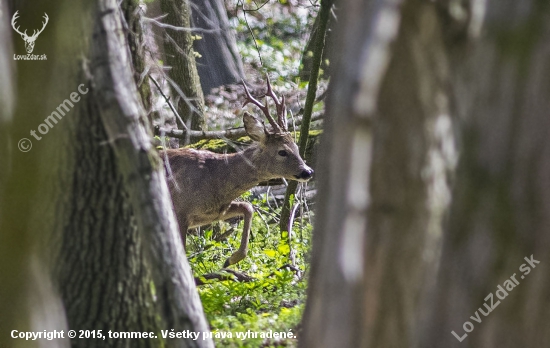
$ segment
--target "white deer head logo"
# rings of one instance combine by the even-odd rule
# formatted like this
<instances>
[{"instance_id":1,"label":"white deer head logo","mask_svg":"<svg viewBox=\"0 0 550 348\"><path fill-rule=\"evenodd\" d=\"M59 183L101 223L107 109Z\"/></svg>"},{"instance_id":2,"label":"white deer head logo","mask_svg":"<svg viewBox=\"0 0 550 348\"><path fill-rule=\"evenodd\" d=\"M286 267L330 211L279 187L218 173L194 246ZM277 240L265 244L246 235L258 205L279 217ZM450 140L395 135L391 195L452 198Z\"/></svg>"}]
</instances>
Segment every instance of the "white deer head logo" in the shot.
<instances>
[{"instance_id":1,"label":"white deer head logo","mask_svg":"<svg viewBox=\"0 0 550 348\"><path fill-rule=\"evenodd\" d=\"M35 42L39 34L43 31L47 24L49 20L49 18L45 12L43 17L45 20L43 23L42 29L38 30L34 30L32 35L30 36L26 35L26 30L22 33L23 32L19 31L19 27L16 27L16 21L18 18L18 11L16 11L12 18L12 19L11 23L13 28L17 33L21 35L21 36L25 42L25 46L27 53L32 53L32 52L34 48Z\"/></svg>"}]
</instances>

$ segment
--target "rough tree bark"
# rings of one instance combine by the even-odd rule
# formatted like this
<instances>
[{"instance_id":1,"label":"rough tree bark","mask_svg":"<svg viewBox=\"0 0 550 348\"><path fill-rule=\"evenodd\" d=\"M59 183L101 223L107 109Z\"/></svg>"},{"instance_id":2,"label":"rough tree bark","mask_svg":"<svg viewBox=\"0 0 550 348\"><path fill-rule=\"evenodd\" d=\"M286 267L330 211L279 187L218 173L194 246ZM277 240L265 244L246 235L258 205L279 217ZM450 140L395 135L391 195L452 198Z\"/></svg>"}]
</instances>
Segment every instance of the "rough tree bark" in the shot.
<instances>
[{"instance_id":1,"label":"rough tree bark","mask_svg":"<svg viewBox=\"0 0 550 348\"><path fill-rule=\"evenodd\" d=\"M189 0L161 0L161 9L166 16L163 22L176 27L185 28L179 32L171 29L165 29L164 40L164 48L166 65L170 66L171 69L168 74L172 80L171 86L172 94L176 100L177 109L189 129L198 130L202 130L204 123L204 98L196 65L195 54L193 48L193 33L189 30L191 27Z\"/></svg>"},{"instance_id":2,"label":"rough tree bark","mask_svg":"<svg viewBox=\"0 0 550 348\"><path fill-rule=\"evenodd\" d=\"M429 284L437 263L437 252L443 214L449 198L448 178L453 166L454 147L445 86L448 77L446 60L435 6L422 0L398 1L367 1L351 0L343 3L334 40L339 43L340 54L331 59L335 63L332 84L327 101L326 129L322 143L320 162L318 209L316 216L311 277L304 321L305 331L300 342L300 347L412 347L415 341L425 284Z\"/></svg>"},{"instance_id":3,"label":"rough tree bark","mask_svg":"<svg viewBox=\"0 0 550 348\"><path fill-rule=\"evenodd\" d=\"M9 327L21 331L66 330L67 326L76 330L131 331L153 331L158 339L112 340L75 339L70 343L75 347L99 346L106 347L212 347L212 341L177 340L161 342L160 329L204 331L208 329L189 266L185 258L160 160L151 144L151 135L132 74L132 62L121 12L117 0L73 1L20 5L20 12L36 12L38 22L45 11L51 19L35 48L48 54L48 61L17 62L17 101L14 126L7 129L9 171L0 184L0 216L2 247L14 248L5 256L16 256L5 265L14 265L19 275L12 280L9 286L11 307L22 311L20 324ZM28 136L34 147L26 153L17 151L17 139ZM60 103L74 98L79 97L61 117L53 115ZM12 339L2 325L1 343L8 337L7 347L26 341ZM40 346L68 346L68 341L42 341ZM20 297L30 297L30 307L15 300L23 287ZM41 139L28 135L30 130L36 130L39 124L47 133L36 133ZM67 28L71 28L71 35L66 35Z\"/></svg>"},{"instance_id":4,"label":"rough tree bark","mask_svg":"<svg viewBox=\"0 0 550 348\"><path fill-rule=\"evenodd\" d=\"M147 131L147 120L137 97L137 92L132 79L131 60L123 34L120 12L116 0L100 0L92 50L91 72L94 90L94 97L98 100L99 112L109 140L118 159L118 166L129 194L130 201L134 210L138 228L141 232L145 244L149 246L148 255L154 282L160 315L167 327L177 330L208 331L208 326L204 317L189 265L186 260L174 216L162 165L150 140L151 133ZM182 340L169 345L185 347L210 347L213 343L208 340L204 341Z\"/></svg>"},{"instance_id":5,"label":"rough tree bark","mask_svg":"<svg viewBox=\"0 0 550 348\"><path fill-rule=\"evenodd\" d=\"M136 84L144 107L149 117L152 108L153 98L151 88L148 77L149 69L147 66L146 54L151 54L146 47L145 33L143 29L142 17L144 10L139 1L125 1L121 4L124 14L124 18L128 26L128 32L127 39L129 47L131 53L134 78ZM152 121L150 116L150 123Z\"/></svg>"},{"instance_id":6,"label":"rough tree bark","mask_svg":"<svg viewBox=\"0 0 550 348\"><path fill-rule=\"evenodd\" d=\"M450 218L446 229L440 270L433 300L432 316L420 347L546 347L550 341L550 254L547 249L550 242L550 121L548 114L550 106L550 52L548 44L550 38L549 5L547 1L517 1L467 2L460 12L468 14L467 21L456 18L457 10L451 2L441 2L447 23L446 38L453 66L452 83L457 113L463 125L461 139L463 146L455 184ZM514 275L519 284L504 283ZM541 264L526 262L532 257ZM499 285L507 292L498 291Z\"/></svg>"},{"instance_id":7,"label":"rough tree bark","mask_svg":"<svg viewBox=\"0 0 550 348\"><path fill-rule=\"evenodd\" d=\"M143 238L138 231L136 220L113 149L109 146L99 146L109 141L99 115L95 98L86 96L80 102L71 118L78 123L73 131L79 145L72 153L74 163L70 194L61 212L63 217L60 253L56 271L70 329L102 329L105 336L109 330L120 332L159 332L165 328L156 315L154 295L151 290L152 278L144 251ZM101 343L111 347L157 347L161 345L161 339L134 339L130 340L108 339ZM89 339L75 339L72 346L85 347L97 347L97 341Z\"/></svg>"},{"instance_id":8,"label":"rough tree bark","mask_svg":"<svg viewBox=\"0 0 550 348\"><path fill-rule=\"evenodd\" d=\"M197 68L202 88L203 94L208 94L212 88L239 82L244 76L242 61L236 45L236 39L233 31L229 24L229 21L223 0L191 0L191 4L192 24L194 28L200 28L206 30L198 33L202 38L194 42L195 51L201 55L196 60Z\"/></svg>"}]
</instances>

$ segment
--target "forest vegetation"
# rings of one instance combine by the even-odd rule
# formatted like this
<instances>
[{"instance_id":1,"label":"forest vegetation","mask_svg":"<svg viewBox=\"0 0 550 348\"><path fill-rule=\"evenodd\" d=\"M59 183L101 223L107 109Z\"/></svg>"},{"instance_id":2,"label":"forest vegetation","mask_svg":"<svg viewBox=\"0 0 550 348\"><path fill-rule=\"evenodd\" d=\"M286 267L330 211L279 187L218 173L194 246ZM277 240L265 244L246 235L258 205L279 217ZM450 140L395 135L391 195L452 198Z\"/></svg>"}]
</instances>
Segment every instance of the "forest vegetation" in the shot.
<instances>
[{"instance_id":1,"label":"forest vegetation","mask_svg":"<svg viewBox=\"0 0 550 348\"><path fill-rule=\"evenodd\" d=\"M547 1L419 0L92 0L0 0L0 348L179 347L422 348L426 347L543 348L550 342L550 233L550 97L550 7ZM231 155L255 147L263 113L245 92L262 101L269 80L276 96L284 96L289 134L296 144L296 154L315 170L312 180L265 179L236 199L254 210L246 258L228 266L224 262L242 245L243 218L237 217L191 229L183 239L179 228L187 223L175 212L174 175L163 150L190 149ZM207 184L220 190L231 187L236 173L228 171ZM225 210L208 206L204 214L223 216ZM204 187L205 182L183 181L176 184ZM288 148L273 152L289 158ZM45 338L47 334L62 331L61 337Z\"/></svg>"}]
</instances>

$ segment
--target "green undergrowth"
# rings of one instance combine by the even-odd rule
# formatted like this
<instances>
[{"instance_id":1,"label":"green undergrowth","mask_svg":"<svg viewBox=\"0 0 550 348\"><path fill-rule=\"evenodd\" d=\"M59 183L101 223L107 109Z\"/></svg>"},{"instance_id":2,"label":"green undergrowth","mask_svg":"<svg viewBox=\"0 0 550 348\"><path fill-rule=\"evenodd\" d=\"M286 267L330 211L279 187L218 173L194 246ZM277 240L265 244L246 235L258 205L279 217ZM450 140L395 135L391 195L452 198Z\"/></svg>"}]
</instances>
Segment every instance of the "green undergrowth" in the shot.
<instances>
[{"instance_id":1,"label":"green undergrowth","mask_svg":"<svg viewBox=\"0 0 550 348\"><path fill-rule=\"evenodd\" d=\"M253 199L249 193L243 197L250 201L256 209L253 219L248 255L245 259L229 268L255 278L249 282L223 281L212 281L208 284L199 286L199 292L206 315L214 335L214 341L218 347L297 347L297 338L270 338L262 337L272 332L290 333L294 336L299 336L299 326L305 302L307 282L305 277L308 267L312 228L309 217L304 212L304 217L296 219L294 224L291 245L296 257L295 266L300 272L283 267L289 264L289 251L288 235L285 231L282 238L277 226L279 209L271 209L263 197ZM197 235L190 235L187 242L189 259L196 277L206 274L220 271L225 260L239 247L243 222L236 224L220 223L204 230ZM219 233L224 233L235 227L235 232L225 240L217 242L213 237ZM236 336L240 331L242 336L248 332L245 339ZM218 339L215 335L218 331Z\"/></svg>"}]
</instances>

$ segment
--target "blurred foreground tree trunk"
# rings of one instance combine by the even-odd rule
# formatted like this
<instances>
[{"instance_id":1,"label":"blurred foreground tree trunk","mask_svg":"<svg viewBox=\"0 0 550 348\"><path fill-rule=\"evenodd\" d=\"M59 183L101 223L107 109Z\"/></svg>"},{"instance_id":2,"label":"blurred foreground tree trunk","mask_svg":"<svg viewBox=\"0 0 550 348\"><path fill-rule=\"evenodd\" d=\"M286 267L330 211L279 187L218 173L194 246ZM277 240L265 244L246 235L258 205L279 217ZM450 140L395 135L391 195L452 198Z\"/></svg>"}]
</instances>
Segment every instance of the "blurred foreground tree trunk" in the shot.
<instances>
[{"instance_id":1,"label":"blurred foreground tree trunk","mask_svg":"<svg viewBox=\"0 0 550 348\"><path fill-rule=\"evenodd\" d=\"M0 158L2 162L0 168L0 313L7 313L0 315L0 347L7 347L12 345L13 341L9 335L17 323L30 327L30 316L25 302L26 288L26 280L31 276L27 265L31 254L31 234L26 225L27 221L26 215L31 208L27 205L29 198L33 191L33 186L38 179L38 171L29 171L24 160L26 154L21 152L17 148L18 134L27 134L28 129L25 123L15 121L16 73L14 68L12 34L13 30L9 24L11 20L7 0L0 0ZM20 192L16 189L21 187L28 188Z\"/></svg>"},{"instance_id":2,"label":"blurred foreground tree trunk","mask_svg":"<svg viewBox=\"0 0 550 348\"><path fill-rule=\"evenodd\" d=\"M550 189L550 98L550 51L548 47L550 5L544 1L473 2L405 0L368 1L350 0L342 3L335 37L342 53L337 57L327 105L327 123L322 148L319 203L314 238L311 278L300 345L304 347L546 347L550 339L549 265ZM452 135L457 134L462 156L456 172L452 173L456 157ZM449 181L454 181L449 217L442 223L449 200ZM453 131L453 123L462 127ZM451 123L450 113L457 116Z\"/></svg>"},{"instance_id":3,"label":"blurred foreground tree trunk","mask_svg":"<svg viewBox=\"0 0 550 348\"><path fill-rule=\"evenodd\" d=\"M45 119L77 87L74 58L82 54L79 34L89 34L82 15L87 7L81 2L64 1L43 1L39 3L25 3L12 0L9 8L1 0L0 19L0 70L1 92L0 116L2 166L0 164L0 256L0 347L69 347L69 342L66 338L31 342L10 337L12 330L22 331L67 330L66 318L61 299L51 275L53 264L53 255L58 249L59 236L53 223L57 216L57 207L63 202L68 186L58 185L66 172L56 170L65 167L70 144L62 131L69 124L52 129L59 120L49 120L51 127L46 124ZM9 24L15 11L26 20L17 21L21 27L33 26L38 28L46 12L51 19L36 42L33 54L47 56L47 60L15 60L14 55L20 56L26 54L24 42L19 35L15 35ZM58 40L55 33L59 33L71 26L74 36Z\"/></svg>"},{"instance_id":4,"label":"blurred foreground tree trunk","mask_svg":"<svg viewBox=\"0 0 550 348\"><path fill-rule=\"evenodd\" d=\"M331 60L336 62L327 104L327 120L322 160L318 167L326 170L320 173L320 196L315 228L312 272L305 316L305 332L300 343L302 347L410 347L414 341L423 291L436 267L443 214L449 200L448 180L453 168L454 145L445 87L448 72L436 9L432 4L419 0L414 0L398 7L399 2L348 1L343 5L334 42L339 42L340 54Z\"/></svg>"},{"instance_id":5,"label":"blurred foreground tree trunk","mask_svg":"<svg viewBox=\"0 0 550 348\"><path fill-rule=\"evenodd\" d=\"M191 4L192 24L194 28L200 28L205 30L196 34L201 36L201 40L195 40L194 45L196 52L201 56L196 59L197 70L199 75L202 88L204 94L208 94L211 89L227 84L238 83L244 76L243 67L241 57L238 51L234 32L230 26L229 21L223 0L191 0Z\"/></svg>"},{"instance_id":6,"label":"blurred foreground tree trunk","mask_svg":"<svg viewBox=\"0 0 550 348\"><path fill-rule=\"evenodd\" d=\"M452 83L457 114L462 122L462 152L457 174L449 223L446 229L438 282L432 302L432 315L421 347L473 347L498 348L527 347L538 348L547 347L550 341L550 180L550 53L550 4L544 1L525 0L520 2L508 1L487 2L482 8L463 8L471 17L467 23L456 19L450 3L442 8L448 24L446 37L453 68Z\"/></svg>"}]
</instances>

